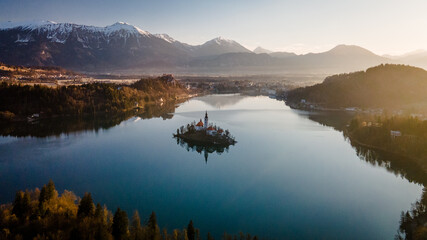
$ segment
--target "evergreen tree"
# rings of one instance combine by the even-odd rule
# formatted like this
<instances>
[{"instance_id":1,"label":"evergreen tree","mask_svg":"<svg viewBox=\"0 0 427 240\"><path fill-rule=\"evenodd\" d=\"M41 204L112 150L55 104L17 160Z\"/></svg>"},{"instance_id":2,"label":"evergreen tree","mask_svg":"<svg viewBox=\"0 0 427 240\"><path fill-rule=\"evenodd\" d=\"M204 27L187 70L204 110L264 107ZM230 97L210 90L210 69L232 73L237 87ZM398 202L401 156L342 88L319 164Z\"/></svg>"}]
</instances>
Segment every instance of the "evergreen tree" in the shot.
<instances>
[{"instance_id":1,"label":"evergreen tree","mask_svg":"<svg viewBox=\"0 0 427 240\"><path fill-rule=\"evenodd\" d=\"M193 225L193 221L191 219L187 227L187 235L189 240L195 240L195 229Z\"/></svg>"},{"instance_id":2,"label":"evergreen tree","mask_svg":"<svg viewBox=\"0 0 427 240\"><path fill-rule=\"evenodd\" d=\"M49 180L48 184L43 186L40 193L39 200L39 208L41 209L44 203L50 200L55 198L57 196L57 192L56 191L55 186L52 180Z\"/></svg>"},{"instance_id":3,"label":"evergreen tree","mask_svg":"<svg viewBox=\"0 0 427 240\"><path fill-rule=\"evenodd\" d=\"M78 210L77 216L81 218L84 217L93 216L94 212L94 204L90 193L85 193L85 194L81 200L79 205Z\"/></svg>"},{"instance_id":4,"label":"evergreen tree","mask_svg":"<svg viewBox=\"0 0 427 240\"><path fill-rule=\"evenodd\" d=\"M157 221L156 216L154 210L151 214L149 219L147 223L147 236L149 240L158 240L161 238L160 234L160 230L158 224L157 226Z\"/></svg>"},{"instance_id":5,"label":"evergreen tree","mask_svg":"<svg viewBox=\"0 0 427 240\"><path fill-rule=\"evenodd\" d=\"M21 203L23 198L23 194L22 191L18 191L15 196L15 198L13 204L12 213L16 215L19 219L21 217L22 213L22 208Z\"/></svg>"},{"instance_id":6,"label":"evergreen tree","mask_svg":"<svg viewBox=\"0 0 427 240\"><path fill-rule=\"evenodd\" d=\"M95 209L95 213L94 215L96 219L104 220L103 219L104 215L103 213L103 209L102 207L98 202Z\"/></svg>"},{"instance_id":7,"label":"evergreen tree","mask_svg":"<svg viewBox=\"0 0 427 240\"><path fill-rule=\"evenodd\" d=\"M118 208L114 215L112 227L112 234L116 240L119 240L126 239L128 231L128 227L129 221L126 212L121 210L122 209Z\"/></svg>"},{"instance_id":8,"label":"evergreen tree","mask_svg":"<svg viewBox=\"0 0 427 240\"><path fill-rule=\"evenodd\" d=\"M46 200L48 201L55 198L57 195L54 183L52 180L49 180L49 181L46 188Z\"/></svg>"},{"instance_id":9,"label":"evergreen tree","mask_svg":"<svg viewBox=\"0 0 427 240\"><path fill-rule=\"evenodd\" d=\"M21 220L28 216L31 211L31 201L30 196L28 192L24 192L21 191L17 192L13 203L12 212L14 214Z\"/></svg>"}]
</instances>

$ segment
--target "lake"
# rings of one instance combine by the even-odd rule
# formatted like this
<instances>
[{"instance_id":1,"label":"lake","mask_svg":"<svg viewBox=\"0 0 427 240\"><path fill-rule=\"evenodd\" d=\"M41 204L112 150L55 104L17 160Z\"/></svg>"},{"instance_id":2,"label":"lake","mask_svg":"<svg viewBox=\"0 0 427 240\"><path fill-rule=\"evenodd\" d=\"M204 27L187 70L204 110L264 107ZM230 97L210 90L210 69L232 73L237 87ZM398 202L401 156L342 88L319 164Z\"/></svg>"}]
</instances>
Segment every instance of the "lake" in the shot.
<instances>
[{"instance_id":1,"label":"lake","mask_svg":"<svg viewBox=\"0 0 427 240\"><path fill-rule=\"evenodd\" d=\"M319 115L290 109L284 102L262 96L254 97L235 95L210 95L195 98L157 113L153 110L150 114L134 114L118 117L86 121L81 119L70 120L52 119L28 126L3 126L4 135L0 139L0 203L11 202L17 190L40 187L52 179L59 191L70 190L81 196L86 192L91 192L95 202L99 202L114 210L119 206L131 215L136 209L144 219L155 210L160 226L170 230L186 227L191 218L204 238L209 230L218 239L224 231L235 234L241 231L272 239L393 239L399 225L400 213L410 209L412 203L420 198L423 186L391 170L389 165L368 161L362 157L338 129L330 124ZM238 143L220 152L206 153L177 142L172 136L180 126L203 118L206 110L209 115L209 121L230 131Z\"/></svg>"}]
</instances>

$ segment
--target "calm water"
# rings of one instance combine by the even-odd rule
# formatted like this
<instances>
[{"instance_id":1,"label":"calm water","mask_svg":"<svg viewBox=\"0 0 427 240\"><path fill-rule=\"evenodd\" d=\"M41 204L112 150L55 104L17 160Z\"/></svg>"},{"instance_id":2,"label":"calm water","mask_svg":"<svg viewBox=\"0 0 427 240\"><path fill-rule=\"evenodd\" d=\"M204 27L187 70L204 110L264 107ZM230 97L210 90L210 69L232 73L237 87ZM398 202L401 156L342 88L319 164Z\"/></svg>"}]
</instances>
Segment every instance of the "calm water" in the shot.
<instances>
[{"instance_id":1,"label":"calm water","mask_svg":"<svg viewBox=\"0 0 427 240\"><path fill-rule=\"evenodd\" d=\"M169 229L184 228L191 218L204 236L209 230L218 236L224 231L235 233L242 231L275 239L393 239L397 229L401 211L410 209L411 204L421 197L422 186L393 173L386 167L374 165L359 158L355 150L339 131L310 119L308 114L289 109L283 102L263 97L246 97L235 95L215 95L193 99L180 105L172 116L163 114L163 118L142 119L138 117L132 117L122 122L113 123L104 128L96 128L85 125L71 132L42 137L0 137L0 203L12 201L16 190L39 187L52 178L60 192L65 189L71 190L81 196L87 191L92 193L95 200L106 204L111 210L119 206L128 211L129 215L136 209L146 218L153 209L157 214L160 225ZM230 131L239 142L222 153L209 154L207 163L203 154L178 144L172 135L178 127L203 117L205 109L209 114L210 121Z\"/></svg>"}]
</instances>

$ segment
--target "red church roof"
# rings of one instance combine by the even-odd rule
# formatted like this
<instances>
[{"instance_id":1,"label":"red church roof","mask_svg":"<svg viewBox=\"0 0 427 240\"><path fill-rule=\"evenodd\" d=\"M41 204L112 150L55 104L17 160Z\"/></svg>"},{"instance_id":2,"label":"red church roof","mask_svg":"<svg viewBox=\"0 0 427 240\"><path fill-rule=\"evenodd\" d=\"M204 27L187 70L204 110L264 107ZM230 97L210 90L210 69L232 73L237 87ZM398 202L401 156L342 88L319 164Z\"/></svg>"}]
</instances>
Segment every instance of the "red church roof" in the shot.
<instances>
[{"instance_id":1,"label":"red church roof","mask_svg":"<svg viewBox=\"0 0 427 240\"><path fill-rule=\"evenodd\" d=\"M208 130L216 130L211 126L206 129Z\"/></svg>"},{"instance_id":2,"label":"red church roof","mask_svg":"<svg viewBox=\"0 0 427 240\"><path fill-rule=\"evenodd\" d=\"M199 127L203 127L203 125L204 125L202 121L199 121L196 126Z\"/></svg>"}]
</instances>

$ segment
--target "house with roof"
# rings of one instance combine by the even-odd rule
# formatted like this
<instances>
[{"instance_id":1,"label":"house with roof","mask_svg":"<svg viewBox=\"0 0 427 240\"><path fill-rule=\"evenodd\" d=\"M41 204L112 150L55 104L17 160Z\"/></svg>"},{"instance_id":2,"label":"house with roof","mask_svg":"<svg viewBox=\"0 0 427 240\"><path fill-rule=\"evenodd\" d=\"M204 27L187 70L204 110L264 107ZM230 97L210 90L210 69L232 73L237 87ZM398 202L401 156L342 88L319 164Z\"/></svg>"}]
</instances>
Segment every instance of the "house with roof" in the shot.
<instances>
[{"instance_id":1,"label":"house with roof","mask_svg":"<svg viewBox=\"0 0 427 240\"><path fill-rule=\"evenodd\" d=\"M206 133L210 135L214 135L218 132L217 131L213 126L209 126L206 130Z\"/></svg>"},{"instance_id":2,"label":"house with roof","mask_svg":"<svg viewBox=\"0 0 427 240\"><path fill-rule=\"evenodd\" d=\"M200 118L200 121L195 125L195 129L198 131L200 131L204 129L204 124Z\"/></svg>"}]
</instances>

